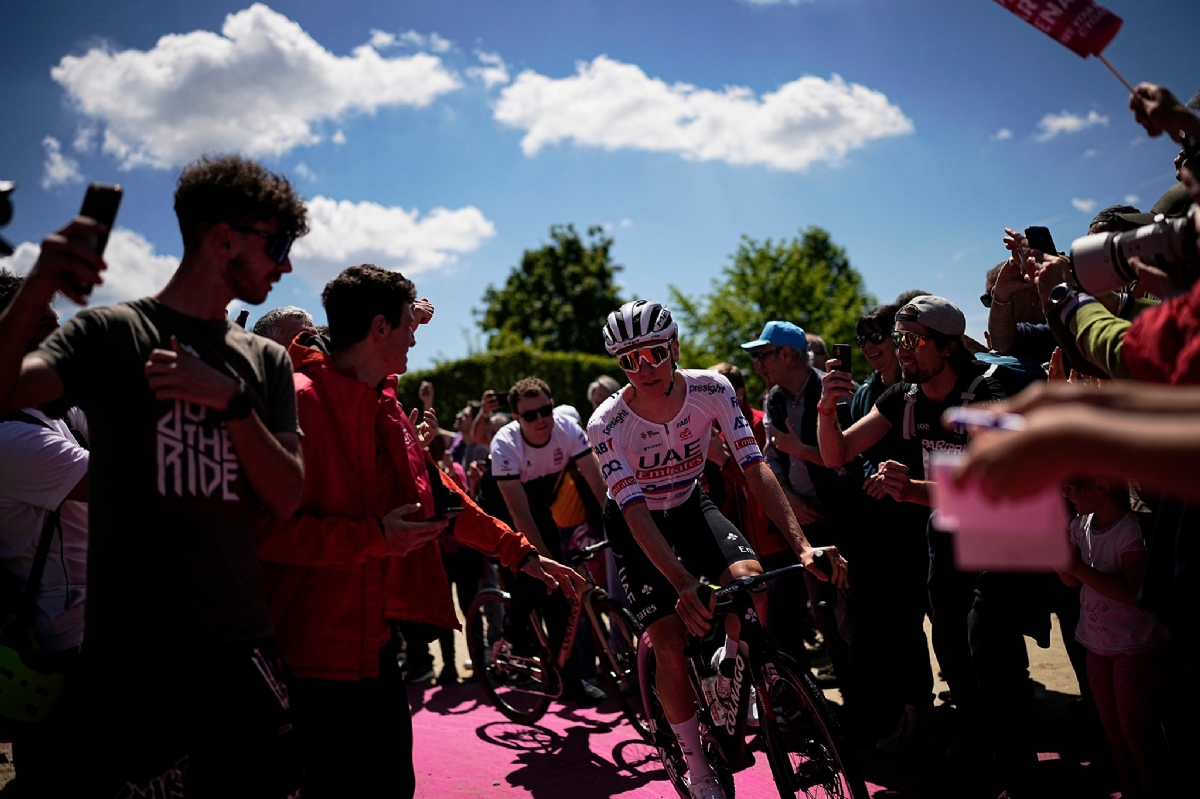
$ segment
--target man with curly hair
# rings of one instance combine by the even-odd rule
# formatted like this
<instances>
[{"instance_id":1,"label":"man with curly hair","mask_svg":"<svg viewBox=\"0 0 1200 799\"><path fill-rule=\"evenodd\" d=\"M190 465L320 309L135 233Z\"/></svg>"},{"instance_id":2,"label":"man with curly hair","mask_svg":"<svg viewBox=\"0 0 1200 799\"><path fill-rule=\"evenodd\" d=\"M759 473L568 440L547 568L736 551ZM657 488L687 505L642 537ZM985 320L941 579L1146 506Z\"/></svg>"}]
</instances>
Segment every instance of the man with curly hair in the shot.
<instances>
[{"instance_id":1,"label":"man with curly hair","mask_svg":"<svg viewBox=\"0 0 1200 799\"><path fill-rule=\"evenodd\" d=\"M238 155L199 159L182 170L174 200L185 251L176 271L159 294L114 306L84 309L28 356L20 346L56 291L83 306L106 266L92 245L103 228L81 217L46 239L25 284L0 319L0 413L64 400L87 413L90 429L88 595L79 677L69 688L88 722L80 726L79 752L63 753L82 783L69 795L291 796L299 791L300 770L293 749L287 689L282 679L255 548L259 515L265 510L286 517L297 509L304 483L291 364L283 348L228 321L225 309L233 299L259 304L291 266L288 256L292 240L308 232L305 206L287 180Z\"/></svg>"}]
</instances>

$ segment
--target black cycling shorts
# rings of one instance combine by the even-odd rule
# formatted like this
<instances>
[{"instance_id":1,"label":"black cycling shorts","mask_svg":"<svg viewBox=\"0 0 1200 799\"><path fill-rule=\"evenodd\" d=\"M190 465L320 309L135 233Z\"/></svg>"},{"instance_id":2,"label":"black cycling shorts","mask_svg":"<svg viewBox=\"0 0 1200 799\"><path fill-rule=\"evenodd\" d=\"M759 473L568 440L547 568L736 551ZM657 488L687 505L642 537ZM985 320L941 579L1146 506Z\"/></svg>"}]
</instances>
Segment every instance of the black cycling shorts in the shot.
<instances>
[{"instance_id":1,"label":"black cycling shorts","mask_svg":"<svg viewBox=\"0 0 1200 799\"><path fill-rule=\"evenodd\" d=\"M740 531L724 517L698 484L688 499L680 506L663 511L651 510L650 514L657 527L684 567L693 575L715 583L729 566L740 561L758 559ZM636 541L617 504L610 498L604 507L604 519L607 536L611 542L619 576L636 618L644 627L674 613L678 595L671 583L653 564Z\"/></svg>"}]
</instances>

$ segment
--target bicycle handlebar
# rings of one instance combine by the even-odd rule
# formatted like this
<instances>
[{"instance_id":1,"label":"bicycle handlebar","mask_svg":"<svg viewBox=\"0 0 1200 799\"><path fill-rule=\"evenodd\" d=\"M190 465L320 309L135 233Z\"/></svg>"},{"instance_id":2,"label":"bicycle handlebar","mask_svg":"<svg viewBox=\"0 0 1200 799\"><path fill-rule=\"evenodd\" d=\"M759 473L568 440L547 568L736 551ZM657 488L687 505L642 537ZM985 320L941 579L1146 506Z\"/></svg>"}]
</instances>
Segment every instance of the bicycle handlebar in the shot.
<instances>
[{"instance_id":1,"label":"bicycle handlebar","mask_svg":"<svg viewBox=\"0 0 1200 799\"><path fill-rule=\"evenodd\" d=\"M611 541L604 540L568 554L568 559L571 566L576 566L594 559L597 553L611 546Z\"/></svg>"},{"instance_id":2,"label":"bicycle handlebar","mask_svg":"<svg viewBox=\"0 0 1200 799\"><path fill-rule=\"evenodd\" d=\"M716 611L732 606L733 601L732 596L744 590L749 590L756 586L787 575L805 571L806 567L801 564L795 564L758 575L740 578L723 587L716 591L717 602ZM831 576L833 571L833 566L824 549L815 549L813 563L824 575ZM701 600L707 604L708 595L712 593L712 589L704 586L700 595ZM703 593L707 589L708 594Z\"/></svg>"}]
</instances>

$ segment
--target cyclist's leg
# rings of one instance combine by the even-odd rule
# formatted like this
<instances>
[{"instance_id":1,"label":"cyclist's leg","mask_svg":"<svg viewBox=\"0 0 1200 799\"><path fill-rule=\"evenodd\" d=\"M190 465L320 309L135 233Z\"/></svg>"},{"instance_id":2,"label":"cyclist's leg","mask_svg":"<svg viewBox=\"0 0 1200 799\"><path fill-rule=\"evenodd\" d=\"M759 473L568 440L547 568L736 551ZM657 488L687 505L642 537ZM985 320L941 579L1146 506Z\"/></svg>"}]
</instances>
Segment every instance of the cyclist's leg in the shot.
<instances>
[{"instance_id":1,"label":"cyclist's leg","mask_svg":"<svg viewBox=\"0 0 1200 799\"><path fill-rule=\"evenodd\" d=\"M699 731L694 698L683 653L687 638L683 621L674 613L678 596L673 586L651 562L634 538L615 502L610 500L606 503L604 521L620 579L628 597L635 617L647 630L654 648L657 692L667 719L681 742L693 774L700 770L710 772L698 742ZM670 510L670 526L690 530L695 526L693 518L682 516L682 507ZM665 534L662 516L653 512L656 521Z\"/></svg>"},{"instance_id":2,"label":"cyclist's leg","mask_svg":"<svg viewBox=\"0 0 1200 799\"><path fill-rule=\"evenodd\" d=\"M762 574L762 568L751 546L734 524L728 520L698 486L693 496L683 507L696 514L693 520L689 519L688 527L694 532L676 545L681 560L693 573L719 577L720 584L725 585L735 579ZM760 619L764 618L767 610L767 598L765 590L751 594ZM737 639L741 622L732 614L726 618L726 632L732 638Z\"/></svg>"}]
</instances>

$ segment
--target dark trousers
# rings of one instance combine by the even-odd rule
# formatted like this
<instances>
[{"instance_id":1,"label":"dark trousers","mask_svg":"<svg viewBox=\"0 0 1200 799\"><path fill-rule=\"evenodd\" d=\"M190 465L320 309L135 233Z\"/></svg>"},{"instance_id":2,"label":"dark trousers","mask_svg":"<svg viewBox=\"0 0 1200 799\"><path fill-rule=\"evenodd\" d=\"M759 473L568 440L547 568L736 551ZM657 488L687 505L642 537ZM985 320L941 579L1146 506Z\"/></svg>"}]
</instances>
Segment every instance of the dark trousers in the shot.
<instances>
[{"instance_id":1,"label":"dark trousers","mask_svg":"<svg viewBox=\"0 0 1200 799\"><path fill-rule=\"evenodd\" d=\"M924 710L933 705L933 677L924 625L929 603L928 585L929 561L923 524L906 530L879 517L869 529L855 531L856 542L849 555L851 588L848 597L854 622L854 646L856 662L863 662L864 686L871 691L863 700L875 706L871 709L893 725L897 714L905 704Z\"/></svg>"},{"instance_id":2,"label":"dark trousers","mask_svg":"<svg viewBox=\"0 0 1200 799\"><path fill-rule=\"evenodd\" d=\"M443 554L443 563L452 587L457 596L459 609L464 615L480 586L484 568L482 555L473 549L460 547L457 551ZM445 630L440 634L438 641L442 657L444 673L457 674L455 651L455 630Z\"/></svg>"},{"instance_id":3,"label":"dark trousers","mask_svg":"<svg viewBox=\"0 0 1200 799\"><path fill-rule=\"evenodd\" d=\"M968 733L977 744L984 745L987 736L982 702L972 660L968 632L968 618L975 600L977 574L961 572L956 568L950 534L930 530L930 547L932 555L929 568L928 589L931 610L932 644L942 674L949 686L962 723Z\"/></svg>"},{"instance_id":4,"label":"dark trousers","mask_svg":"<svg viewBox=\"0 0 1200 799\"><path fill-rule=\"evenodd\" d=\"M329 797L393 797L397 799L411 799L415 792L415 778L412 760L412 724L406 689L397 661L395 644L391 642L380 652L380 672L378 678L359 680L292 679L292 694L301 725L301 741L306 775L303 794L306 799Z\"/></svg>"},{"instance_id":5,"label":"dark trousers","mask_svg":"<svg viewBox=\"0 0 1200 799\"><path fill-rule=\"evenodd\" d=\"M768 612L764 627L781 651L793 658L801 668L808 669L810 665L810 658L804 644L804 632L803 623L805 603L809 597L803 574L793 574L770 581L766 587ZM794 553L789 549L759 558L764 573L798 563Z\"/></svg>"},{"instance_id":6,"label":"dark trousers","mask_svg":"<svg viewBox=\"0 0 1200 799\"><path fill-rule=\"evenodd\" d=\"M984 742L994 756L1000 774L1007 779L1022 779L1026 771L1037 763L1033 735L1033 696L1024 631L1026 618L1039 610L1036 605L1044 601L1037 584L1047 575L984 573L979 580L975 600L968 618L968 638L986 721L987 736ZM1048 608L1043 605L1040 612L1048 617Z\"/></svg>"},{"instance_id":7,"label":"dark trousers","mask_svg":"<svg viewBox=\"0 0 1200 799\"><path fill-rule=\"evenodd\" d=\"M295 796L301 788L302 768L293 714L273 638L206 648L85 653L80 657L77 700L80 720L68 755L64 760L79 785L66 795L79 797L156 796L280 798Z\"/></svg>"}]
</instances>

